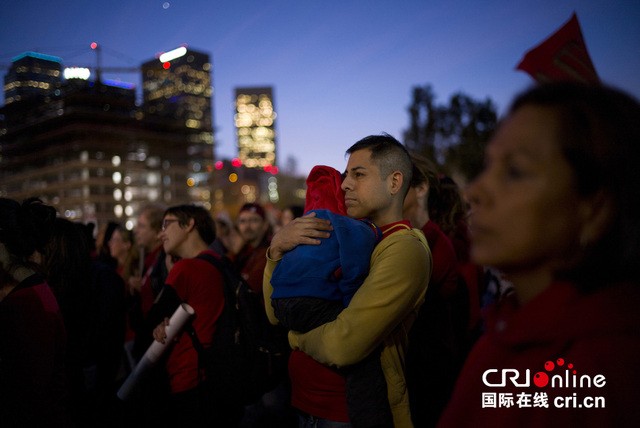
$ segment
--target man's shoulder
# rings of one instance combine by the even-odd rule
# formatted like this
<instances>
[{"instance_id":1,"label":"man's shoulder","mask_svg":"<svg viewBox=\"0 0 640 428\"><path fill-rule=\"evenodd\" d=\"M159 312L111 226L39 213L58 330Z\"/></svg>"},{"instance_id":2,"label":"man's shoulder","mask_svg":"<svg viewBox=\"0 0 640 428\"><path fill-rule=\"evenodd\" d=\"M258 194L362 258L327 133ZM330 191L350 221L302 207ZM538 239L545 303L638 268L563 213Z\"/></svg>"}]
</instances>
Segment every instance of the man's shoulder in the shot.
<instances>
[{"instance_id":1,"label":"man's shoulder","mask_svg":"<svg viewBox=\"0 0 640 428\"><path fill-rule=\"evenodd\" d=\"M392 246L422 247L428 250L428 244L424 234L420 229L410 228L404 228L393 233L383 239L378 246L382 249L386 249Z\"/></svg>"},{"instance_id":2,"label":"man's shoulder","mask_svg":"<svg viewBox=\"0 0 640 428\"><path fill-rule=\"evenodd\" d=\"M407 229L399 230L384 238L376 247L372 256L372 264L375 264L378 258L393 261L398 264L424 264L428 266L432 264L432 256L426 238L420 229L408 228Z\"/></svg>"},{"instance_id":3,"label":"man's shoulder","mask_svg":"<svg viewBox=\"0 0 640 428\"><path fill-rule=\"evenodd\" d=\"M174 265L173 269L177 269L191 273L198 274L202 272L209 272L209 273L213 271L217 272L218 270L214 265L205 258L200 256L206 255L210 256L216 259L220 260L220 256L212 250L207 250L202 252L195 257L191 258L185 258L180 260Z\"/></svg>"},{"instance_id":4,"label":"man's shoulder","mask_svg":"<svg viewBox=\"0 0 640 428\"><path fill-rule=\"evenodd\" d=\"M374 255L382 255L398 257L398 258L405 257L409 254L414 253L418 255L423 255L430 258L430 251L424 234L418 229L407 229L398 231L382 239L374 249Z\"/></svg>"}]
</instances>

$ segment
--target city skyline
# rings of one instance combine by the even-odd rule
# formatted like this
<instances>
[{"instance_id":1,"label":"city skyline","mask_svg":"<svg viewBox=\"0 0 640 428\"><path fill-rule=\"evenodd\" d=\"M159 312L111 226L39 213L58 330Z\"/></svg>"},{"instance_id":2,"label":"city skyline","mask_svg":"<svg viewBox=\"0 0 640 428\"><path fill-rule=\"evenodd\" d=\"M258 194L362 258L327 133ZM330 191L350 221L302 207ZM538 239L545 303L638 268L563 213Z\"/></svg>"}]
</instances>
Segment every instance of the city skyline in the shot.
<instances>
[{"instance_id":1,"label":"city skyline","mask_svg":"<svg viewBox=\"0 0 640 428\"><path fill-rule=\"evenodd\" d=\"M234 89L241 87L272 87L277 101L277 160L281 169L292 156L298 161L298 173L305 176L314 164L325 164L340 169L345 167L344 150L361 137L386 131L402 141L402 132L409 124L408 108L412 86L432 84L438 103L445 103L458 90L479 100L492 98L501 114L514 94L534 83L527 74L514 70L524 53L547 38L576 12L594 65L602 80L640 97L640 28L640 5L634 2L572 1L564 0L543 3L492 1L481 5L468 1L440 4L428 1L353 1L341 3L307 4L286 0L263 3L249 0L240 8L230 2L216 4L202 1L112 2L108 5L67 2L59 4L37 0L0 4L0 63L3 76L13 57L30 50L61 57L65 66L96 64L96 56L89 46L94 41L102 47L102 66L107 67L136 68L159 52L171 50L185 43L195 50L211 55L213 66L213 117L218 157L230 158L237 155L234 122ZM104 73L105 77L135 83L140 92L140 77L128 73Z\"/></svg>"},{"instance_id":2,"label":"city skyline","mask_svg":"<svg viewBox=\"0 0 640 428\"><path fill-rule=\"evenodd\" d=\"M209 75L210 63L207 55L185 49L183 55L161 61L156 60L145 63L143 104L136 106L134 89L122 85L114 85L74 78L61 81L61 58L31 53L16 58L5 81L7 104L0 109L2 128L0 132L0 195L21 199L36 197L53 206L66 218L101 224L115 217L129 229L133 228L140 210L148 203L199 203L210 210L214 204L224 205L224 191L217 192L212 198L213 164L211 115ZM215 188L225 187L216 182ZM73 74L81 74L77 67Z\"/></svg>"}]
</instances>

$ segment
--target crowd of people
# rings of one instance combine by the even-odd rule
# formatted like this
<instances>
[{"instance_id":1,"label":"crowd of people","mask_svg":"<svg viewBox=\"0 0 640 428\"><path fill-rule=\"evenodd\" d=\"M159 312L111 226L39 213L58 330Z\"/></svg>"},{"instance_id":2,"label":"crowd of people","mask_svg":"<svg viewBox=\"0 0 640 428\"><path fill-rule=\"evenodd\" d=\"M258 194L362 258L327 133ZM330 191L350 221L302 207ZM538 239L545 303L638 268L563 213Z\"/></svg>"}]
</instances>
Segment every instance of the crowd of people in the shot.
<instances>
[{"instance_id":1,"label":"crowd of people","mask_svg":"<svg viewBox=\"0 0 640 428\"><path fill-rule=\"evenodd\" d=\"M132 231L113 221L98 229L60 218L55 209L34 198L20 202L0 197L0 424L4 426L247 427L386 428L488 426L640 426L637 353L640 349L640 280L635 263L640 255L640 170L634 164L640 157L640 104L623 92L603 86L559 83L535 86L517 97L487 147L485 171L463 190L430 159L411 153L389 134L367 136L350 147L344 174L324 165L313 169L308 179L306 206L286 207L275 225L260 203L243 204L235 219L194 205L165 206L153 203L143 208ZM225 261L263 300L264 312L289 342L288 372L253 404L240 403L217 389L214 395L206 389L193 334L204 347L210 346L224 307L223 274L202 255ZM191 334L180 332L130 401L119 400L115 392L135 369L153 341L166 342L170 315L181 301L194 309ZM587 398L603 398L602 406L587 406Z\"/></svg>"}]
</instances>

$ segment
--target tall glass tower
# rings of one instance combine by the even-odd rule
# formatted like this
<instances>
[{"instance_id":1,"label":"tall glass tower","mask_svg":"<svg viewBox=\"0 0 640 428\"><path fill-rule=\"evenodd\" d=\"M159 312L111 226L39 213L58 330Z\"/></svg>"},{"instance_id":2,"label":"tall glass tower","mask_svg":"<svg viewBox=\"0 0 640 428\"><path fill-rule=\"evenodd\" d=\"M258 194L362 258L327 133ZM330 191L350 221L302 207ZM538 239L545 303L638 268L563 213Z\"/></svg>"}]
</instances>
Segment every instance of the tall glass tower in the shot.
<instances>
[{"instance_id":1,"label":"tall glass tower","mask_svg":"<svg viewBox=\"0 0 640 428\"><path fill-rule=\"evenodd\" d=\"M272 87L257 87L255 88L237 88L235 92L236 96L236 108L235 121L238 150L238 157L247 168L261 168L275 166L276 162L276 139L275 122L276 114L274 108Z\"/></svg>"},{"instance_id":2,"label":"tall glass tower","mask_svg":"<svg viewBox=\"0 0 640 428\"><path fill-rule=\"evenodd\" d=\"M208 54L193 51L183 46L168 52L160 54L154 59L142 64L143 101L145 115L172 121L178 122L191 131L190 142L213 145L212 106L211 98L213 91L211 75L212 67Z\"/></svg>"}]
</instances>

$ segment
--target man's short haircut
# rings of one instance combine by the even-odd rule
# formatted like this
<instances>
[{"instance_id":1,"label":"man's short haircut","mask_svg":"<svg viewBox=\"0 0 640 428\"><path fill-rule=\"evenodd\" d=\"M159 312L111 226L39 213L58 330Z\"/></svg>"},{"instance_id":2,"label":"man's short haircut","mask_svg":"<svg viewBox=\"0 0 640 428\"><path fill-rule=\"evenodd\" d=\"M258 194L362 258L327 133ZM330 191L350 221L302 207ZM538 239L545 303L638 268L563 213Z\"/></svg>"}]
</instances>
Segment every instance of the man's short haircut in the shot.
<instances>
[{"instance_id":1,"label":"man's short haircut","mask_svg":"<svg viewBox=\"0 0 640 428\"><path fill-rule=\"evenodd\" d=\"M151 229L159 233L161 231L164 214L167 209L167 206L162 204L149 204L144 206L141 212L141 215L144 214L149 222Z\"/></svg>"},{"instance_id":2,"label":"man's short haircut","mask_svg":"<svg viewBox=\"0 0 640 428\"><path fill-rule=\"evenodd\" d=\"M216 230L215 223L211 214L204 207L193 205L179 205L168 208L164 213L163 218L168 215L172 215L176 217L180 226L188 226L191 218L194 220L194 226L203 241L208 245L214 241L216 237Z\"/></svg>"},{"instance_id":3,"label":"man's short haircut","mask_svg":"<svg viewBox=\"0 0 640 428\"><path fill-rule=\"evenodd\" d=\"M401 193L404 199L409 189L412 178L413 167L410 155L404 145L388 134L384 133L380 135L371 135L360 140L350 147L346 153L350 155L357 151L365 149L370 150L372 160L377 164L382 178L386 178L395 171L400 171L403 176L403 183L401 189Z\"/></svg>"}]
</instances>

